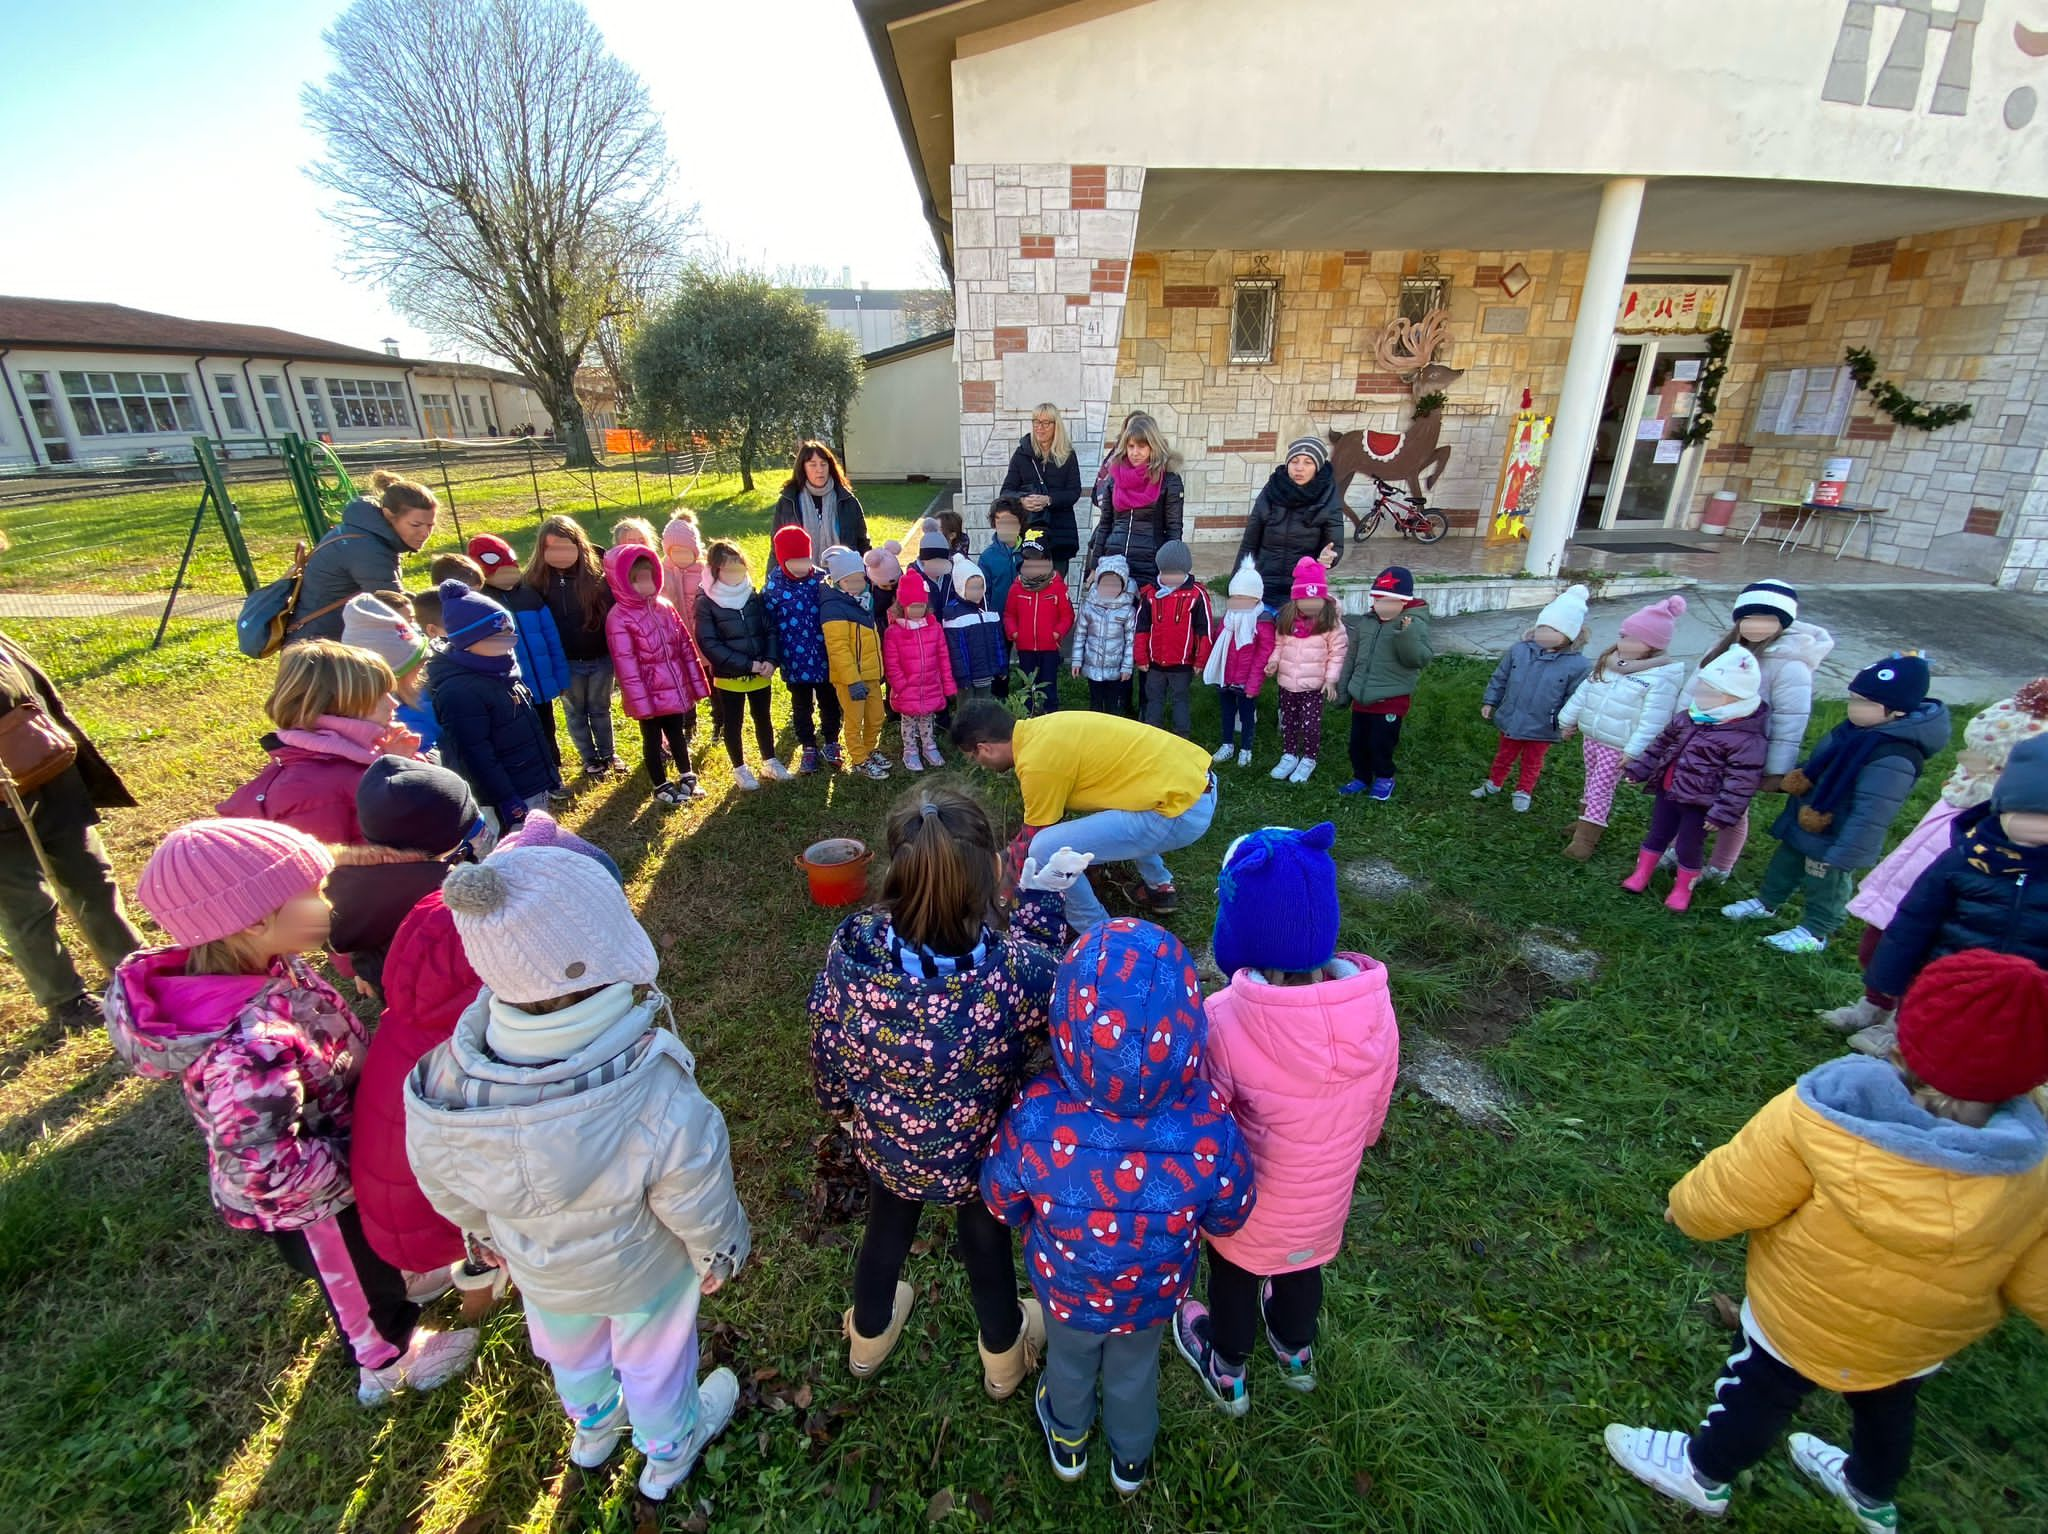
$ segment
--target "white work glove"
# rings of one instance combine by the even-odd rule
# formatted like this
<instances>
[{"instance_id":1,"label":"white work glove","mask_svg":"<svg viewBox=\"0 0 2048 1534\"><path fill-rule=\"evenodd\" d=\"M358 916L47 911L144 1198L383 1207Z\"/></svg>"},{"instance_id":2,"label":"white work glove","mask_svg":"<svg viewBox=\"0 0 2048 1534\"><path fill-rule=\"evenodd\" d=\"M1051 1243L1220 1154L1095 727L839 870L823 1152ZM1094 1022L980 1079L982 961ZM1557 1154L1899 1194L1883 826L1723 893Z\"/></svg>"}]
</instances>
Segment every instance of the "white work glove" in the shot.
<instances>
[{"instance_id":1,"label":"white work glove","mask_svg":"<svg viewBox=\"0 0 2048 1534\"><path fill-rule=\"evenodd\" d=\"M1093 853L1077 852L1067 847L1061 847L1041 866L1035 858L1027 858L1018 880L1019 890L1064 893L1078 880L1095 858Z\"/></svg>"}]
</instances>

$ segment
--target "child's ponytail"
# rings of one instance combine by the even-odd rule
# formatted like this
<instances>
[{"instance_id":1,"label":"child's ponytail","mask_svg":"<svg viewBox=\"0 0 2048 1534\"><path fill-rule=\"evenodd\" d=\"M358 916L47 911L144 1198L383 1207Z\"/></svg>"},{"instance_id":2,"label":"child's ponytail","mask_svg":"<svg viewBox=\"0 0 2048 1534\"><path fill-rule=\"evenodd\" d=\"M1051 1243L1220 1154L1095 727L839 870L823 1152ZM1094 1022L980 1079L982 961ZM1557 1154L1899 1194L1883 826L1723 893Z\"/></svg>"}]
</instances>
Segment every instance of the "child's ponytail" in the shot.
<instances>
[{"instance_id":1,"label":"child's ponytail","mask_svg":"<svg viewBox=\"0 0 2048 1534\"><path fill-rule=\"evenodd\" d=\"M897 935L905 942L949 956L972 950L984 925L1000 925L996 904L1002 859L995 829L985 809L976 799L956 789L934 786L915 789L894 805L887 822L888 867L881 899Z\"/></svg>"}]
</instances>

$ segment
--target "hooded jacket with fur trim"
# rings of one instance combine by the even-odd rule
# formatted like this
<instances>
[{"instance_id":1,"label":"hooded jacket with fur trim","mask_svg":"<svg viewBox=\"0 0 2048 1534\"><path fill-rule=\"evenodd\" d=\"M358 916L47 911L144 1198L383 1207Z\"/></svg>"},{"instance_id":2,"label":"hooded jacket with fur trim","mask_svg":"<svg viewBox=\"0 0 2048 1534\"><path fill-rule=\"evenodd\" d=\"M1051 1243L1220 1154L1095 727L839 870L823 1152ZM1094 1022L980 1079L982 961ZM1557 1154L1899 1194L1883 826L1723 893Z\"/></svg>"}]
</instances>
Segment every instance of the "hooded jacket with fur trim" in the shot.
<instances>
[{"instance_id":1,"label":"hooded jacket with fur trim","mask_svg":"<svg viewBox=\"0 0 2048 1534\"><path fill-rule=\"evenodd\" d=\"M1982 1129L1935 1117L1914 1102L1897 1070L1885 1061L1851 1055L1817 1067L1765 1106L1731 1141L1712 1152L1671 1190L1670 1208L1677 1225L1696 1240L1720 1240L1748 1232L1747 1306L1767 1349L1813 1382L1837 1392L1876 1390L1932 1368L1994 1329L2011 1306L2048 1331L2048 1127L2035 1103L2020 1098L2002 1105Z\"/></svg>"}]
</instances>

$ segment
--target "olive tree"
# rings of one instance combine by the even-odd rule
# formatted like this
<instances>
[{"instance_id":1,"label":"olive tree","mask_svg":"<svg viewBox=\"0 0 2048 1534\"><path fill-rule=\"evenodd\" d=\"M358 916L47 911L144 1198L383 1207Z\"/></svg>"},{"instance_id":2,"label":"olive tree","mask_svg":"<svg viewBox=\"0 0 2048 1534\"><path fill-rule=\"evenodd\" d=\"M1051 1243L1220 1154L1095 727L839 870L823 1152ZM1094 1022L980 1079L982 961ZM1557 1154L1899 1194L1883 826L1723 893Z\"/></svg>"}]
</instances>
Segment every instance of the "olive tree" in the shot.
<instances>
[{"instance_id":1,"label":"olive tree","mask_svg":"<svg viewBox=\"0 0 2048 1534\"><path fill-rule=\"evenodd\" d=\"M655 309L635 332L630 358L636 424L658 432L690 430L737 454L744 489L753 490L753 468L788 449L802 436L822 435L842 447L846 416L861 384L862 362L853 338L834 329L793 290L778 287L756 273L699 271L688 276L670 302Z\"/></svg>"},{"instance_id":2,"label":"olive tree","mask_svg":"<svg viewBox=\"0 0 2048 1534\"><path fill-rule=\"evenodd\" d=\"M610 53L598 28L576 0L356 0L323 35L336 65L323 83L304 87L303 105L326 150L309 174L337 199L329 215L343 229L351 272L385 287L398 311L438 337L469 343L513 364L535 380L575 466L594 458L574 380L605 326L631 310L635 297L667 282L695 215L666 201L669 168L664 130L637 75Z\"/></svg>"}]
</instances>

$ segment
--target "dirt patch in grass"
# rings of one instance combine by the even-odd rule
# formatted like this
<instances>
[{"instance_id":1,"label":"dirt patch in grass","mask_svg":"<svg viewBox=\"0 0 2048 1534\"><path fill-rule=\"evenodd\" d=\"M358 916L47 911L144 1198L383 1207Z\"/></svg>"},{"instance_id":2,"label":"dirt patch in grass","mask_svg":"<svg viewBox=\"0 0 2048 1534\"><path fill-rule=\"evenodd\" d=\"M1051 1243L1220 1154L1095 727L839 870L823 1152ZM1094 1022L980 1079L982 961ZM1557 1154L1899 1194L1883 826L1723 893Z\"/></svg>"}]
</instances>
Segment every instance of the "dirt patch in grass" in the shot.
<instances>
[{"instance_id":1,"label":"dirt patch in grass","mask_svg":"<svg viewBox=\"0 0 2048 1534\"><path fill-rule=\"evenodd\" d=\"M1519 965L1511 965L1491 977L1485 984L1467 990L1456 1009L1436 1022L1431 1032L1446 1044L1465 1051L1485 1050L1505 1042L1514 1030L1530 1019L1555 988L1549 978Z\"/></svg>"}]
</instances>

